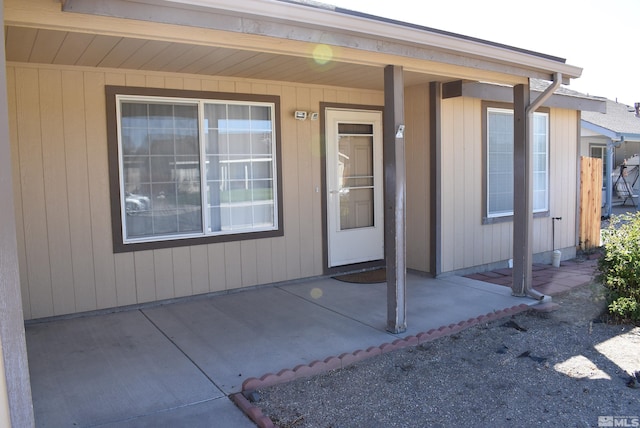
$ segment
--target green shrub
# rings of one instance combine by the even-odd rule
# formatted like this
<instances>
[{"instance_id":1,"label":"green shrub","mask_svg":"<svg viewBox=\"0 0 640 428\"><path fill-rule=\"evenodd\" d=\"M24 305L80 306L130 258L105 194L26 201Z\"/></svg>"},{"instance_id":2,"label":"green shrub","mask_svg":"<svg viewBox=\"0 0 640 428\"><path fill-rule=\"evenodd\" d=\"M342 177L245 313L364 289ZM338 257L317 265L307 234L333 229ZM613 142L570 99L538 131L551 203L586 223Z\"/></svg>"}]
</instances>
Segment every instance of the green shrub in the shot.
<instances>
[{"instance_id":1,"label":"green shrub","mask_svg":"<svg viewBox=\"0 0 640 428\"><path fill-rule=\"evenodd\" d=\"M600 277L604 286L608 289L609 312L621 318L639 321L640 317L640 212L613 217L609 226L603 231L604 255L599 261Z\"/></svg>"},{"instance_id":2,"label":"green shrub","mask_svg":"<svg viewBox=\"0 0 640 428\"><path fill-rule=\"evenodd\" d=\"M618 297L609 304L608 308L610 313L624 319L633 319L637 320L640 319L640 306L637 301L631 298L627 297Z\"/></svg>"}]
</instances>

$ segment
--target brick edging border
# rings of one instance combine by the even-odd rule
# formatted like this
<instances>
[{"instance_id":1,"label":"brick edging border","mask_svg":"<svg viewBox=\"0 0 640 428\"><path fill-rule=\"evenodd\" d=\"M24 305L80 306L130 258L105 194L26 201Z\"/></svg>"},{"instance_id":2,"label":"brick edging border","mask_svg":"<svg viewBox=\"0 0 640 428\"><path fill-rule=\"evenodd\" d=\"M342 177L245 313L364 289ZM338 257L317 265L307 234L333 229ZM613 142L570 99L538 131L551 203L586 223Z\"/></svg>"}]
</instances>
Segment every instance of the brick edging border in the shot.
<instances>
[{"instance_id":1,"label":"brick edging border","mask_svg":"<svg viewBox=\"0 0 640 428\"><path fill-rule=\"evenodd\" d=\"M508 308L499 310L454 324L444 326L388 343L384 343L376 347L370 347L365 350L357 350L351 353L344 353L337 357L329 357L321 361L316 360L308 364L302 364L290 369L283 369L276 374L268 373L258 378L252 377L247 379L243 382L241 392L230 395L230 399L260 428L274 428L272 421L262 413L261 409L249 401L245 395L258 389L265 388L303 378L311 377L332 370L343 368L354 363L379 355L407 347L414 346L457 333L472 326L510 316L532 309L529 305L521 304Z\"/></svg>"}]
</instances>

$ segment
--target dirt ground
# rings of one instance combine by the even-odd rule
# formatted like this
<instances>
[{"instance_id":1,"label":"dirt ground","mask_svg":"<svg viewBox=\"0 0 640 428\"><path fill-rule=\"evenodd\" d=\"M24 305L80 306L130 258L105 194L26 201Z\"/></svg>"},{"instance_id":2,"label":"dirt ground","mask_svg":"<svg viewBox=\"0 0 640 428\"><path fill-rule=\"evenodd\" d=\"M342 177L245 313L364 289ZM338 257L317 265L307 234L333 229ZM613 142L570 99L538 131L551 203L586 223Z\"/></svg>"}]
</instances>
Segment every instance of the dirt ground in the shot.
<instances>
[{"instance_id":1,"label":"dirt ground","mask_svg":"<svg viewBox=\"0 0 640 428\"><path fill-rule=\"evenodd\" d=\"M464 427L543 426L582 427L615 426L640 426L640 327L609 322L604 314L605 305L602 286L593 282L552 299L560 308L550 313L529 312L472 327L457 334L369 359L340 370L258 391L259 399L255 404L279 427L332 427ZM638 370L638 380L632 376Z\"/></svg>"}]
</instances>

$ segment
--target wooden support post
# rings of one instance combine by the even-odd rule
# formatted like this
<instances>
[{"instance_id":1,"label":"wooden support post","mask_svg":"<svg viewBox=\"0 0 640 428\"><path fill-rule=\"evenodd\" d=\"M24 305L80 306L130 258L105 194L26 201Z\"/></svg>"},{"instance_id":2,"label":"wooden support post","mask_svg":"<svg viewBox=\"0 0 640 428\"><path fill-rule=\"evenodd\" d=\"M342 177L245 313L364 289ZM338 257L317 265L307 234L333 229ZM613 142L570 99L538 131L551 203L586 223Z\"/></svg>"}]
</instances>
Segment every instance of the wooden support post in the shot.
<instances>
[{"instance_id":1,"label":"wooden support post","mask_svg":"<svg viewBox=\"0 0 640 428\"><path fill-rule=\"evenodd\" d=\"M34 417L29 374L19 275L16 223L15 219L11 156L9 140L9 121L7 95L4 32L0 38L0 198L2 202L0 206L0 357L3 361L0 365L0 426L7 426L7 418L11 421L10 425L14 427L34 427ZM0 0L0 22L3 18L3 1Z\"/></svg>"},{"instance_id":2,"label":"wooden support post","mask_svg":"<svg viewBox=\"0 0 640 428\"><path fill-rule=\"evenodd\" d=\"M527 109L530 103L529 85L521 85L514 86L514 204L513 227L513 274L512 295L521 297L526 296L531 287L532 271L532 227L533 223L532 154L532 129L527 116Z\"/></svg>"},{"instance_id":3,"label":"wooden support post","mask_svg":"<svg viewBox=\"0 0 640 428\"><path fill-rule=\"evenodd\" d=\"M441 253L442 243L441 220L441 213L442 199L441 195L442 181L442 171L441 160L442 156L441 135L441 105L443 84L439 82L431 82L429 87L430 149L430 175L431 185L430 190L431 194L430 205L431 226L430 263L431 273L436 277L442 273L442 258Z\"/></svg>"},{"instance_id":4,"label":"wooden support post","mask_svg":"<svg viewBox=\"0 0 640 428\"><path fill-rule=\"evenodd\" d=\"M384 122L383 141L385 204L385 253L387 272L387 330L392 333L400 333L406 331L406 270L405 211L406 174L405 165L404 120L404 94L403 71L402 67L390 65L385 68L384 77Z\"/></svg>"}]
</instances>

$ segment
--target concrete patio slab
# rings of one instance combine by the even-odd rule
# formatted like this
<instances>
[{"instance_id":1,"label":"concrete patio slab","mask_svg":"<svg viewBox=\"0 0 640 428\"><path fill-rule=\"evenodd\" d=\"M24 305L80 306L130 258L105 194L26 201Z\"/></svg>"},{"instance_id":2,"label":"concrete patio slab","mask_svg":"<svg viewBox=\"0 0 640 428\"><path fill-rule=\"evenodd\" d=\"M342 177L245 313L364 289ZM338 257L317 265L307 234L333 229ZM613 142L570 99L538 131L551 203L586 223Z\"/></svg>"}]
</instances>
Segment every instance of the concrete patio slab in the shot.
<instances>
[{"instance_id":1,"label":"concrete patio slab","mask_svg":"<svg viewBox=\"0 0 640 428\"><path fill-rule=\"evenodd\" d=\"M406 334L415 334L428 331L441 326L453 324L522 304L535 305L538 301L527 298L519 298L512 296L509 288L494 284L490 284L459 277L446 277L438 280L421 278L422 279L412 278L407 281L407 295L411 297L411 302L407 307L407 319L410 323Z\"/></svg>"},{"instance_id":2,"label":"concrete patio slab","mask_svg":"<svg viewBox=\"0 0 640 428\"><path fill-rule=\"evenodd\" d=\"M28 324L26 328L37 427L82 426L132 427L169 426L204 426L245 427L252 423L226 396L241 390L243 382L269 373L287 375L312 372L319 367L314 361L331 361L326 366L344 362L338 356L354 360L363 356L355 350L373 349L409 336L415 340L420 333L473 319L522 304L535 305L537 300L512 297L508 287L455 276L435 279L409 274L407 278L407 310L408 330L399 336L386 332L386 284L355 284L324 278L241 291L223 295L206 296L129 311ZM435 336L446 334L446 328Z\"/></svg>"},{"instance_id":3,"label":"concrete patio slab","mask_svg":"<svg viewBox=\"0 0 640 428\"><path fill-rule=\"evenodd\" d=\"M35 416L37 427L90 426L124 420L196 402L224 397L223 393L217 388L159 331L138 310L113 314L96 316L29 325L26 329L26 334Z\"/></svg>"},{"instance_id":4,"label":"concrete patio slab","mask_svg":"<svg viewBox=\"0 0 640 428\"><path fill-rule=\"evenodd\" d=\"M201 369L226 393L238 392L247 378L313 361L324 357L383 342L391 338L385 332L371 328L344 315L310 302L275 286L247 292L235 293L223 296L174 304L145 310L145 314Z\"/></svg>"},{"instance_id":5,"label":"concrete patio slab","mask_svg":"<svg viewBox=\"0 0 640 428\"><path fill-rule=\"evenodd\" d=\"M388 337L387 340L413 335L446 325L459 322L524 303L531 305L539 302L534 300L512 297L509 288L461 277L438 279L424 277L413 274L407 274L407 332ZM320 282L305 283L285 286L281 288L308 301L383 332L386 328L386 283L366 284L349 283L327 279Z\"/></svg>"},{"instance_id":6,"label":"concrete patio slab","mask_svg":"<svg viewBox=\"0 0 640 428\"><path fill-rule=\"evenodd\" d=\"M323 280L284 286L280 288L303 299L311 304L320 306L378 331L386 333L386 283L365 284L344 282L329 278ZM398 337L389 335L382 340L394 339Z\"/></svg>"},{"instance_id":7,"label":"concrete patio slab","mask_svg":"<svg viewBox=\"0 0 640 428\"><path fill-rule=\"evenodd\" d=\"M229 428L255 428L255 424L241 412L238 409L234 403L226 397L224 397L179 408L140 417L126 421L122 421L111 424L102 425L100 428L171 428L179 427L200 428L210 428L214 427Z\"/></svg>"}]
</instances>

